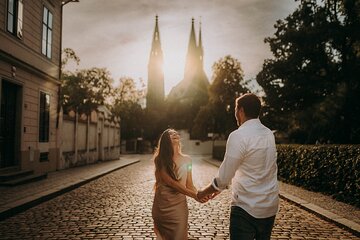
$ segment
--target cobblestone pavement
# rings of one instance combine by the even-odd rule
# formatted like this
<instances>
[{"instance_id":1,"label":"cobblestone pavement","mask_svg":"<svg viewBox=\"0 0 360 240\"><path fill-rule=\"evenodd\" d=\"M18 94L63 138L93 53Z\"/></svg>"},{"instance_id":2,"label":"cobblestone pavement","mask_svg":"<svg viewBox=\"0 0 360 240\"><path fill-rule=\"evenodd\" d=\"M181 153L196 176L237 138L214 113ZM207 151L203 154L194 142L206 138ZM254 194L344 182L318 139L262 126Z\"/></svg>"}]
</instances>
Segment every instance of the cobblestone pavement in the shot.
<instances>
[{"instance_id":1,"label":"cobblestone pavement","mask_svg":"<svg viewBox=\"0 0 360 240\"><path fill-rule=\"evenodd\" d=\"M149 155L143 155L141 162L116 171L74 190L5 220L0 223L0 239L155 239L152 228L151 208L153 199L154 171ZM272 238L277 239L358 239L356 236L288 202L281 200L280 211L277 216ZM189 239L228 239L229 211L230 191L226 190L211 201L205 204L201 204L192 199L188 199L189 209ZM216 172L217 168L203 161L198 157L193 157L193 176L196 187L204 187Z\"/></svg>"}]
</instances>

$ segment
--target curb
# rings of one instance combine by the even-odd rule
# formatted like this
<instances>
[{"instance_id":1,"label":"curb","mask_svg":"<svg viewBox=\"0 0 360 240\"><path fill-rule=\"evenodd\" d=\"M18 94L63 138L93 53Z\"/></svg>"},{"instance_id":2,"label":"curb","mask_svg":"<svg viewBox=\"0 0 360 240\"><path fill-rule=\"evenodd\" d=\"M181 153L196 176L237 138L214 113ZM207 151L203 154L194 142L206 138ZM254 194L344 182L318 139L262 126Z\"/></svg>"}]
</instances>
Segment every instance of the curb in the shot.
<instances>
[{"instance_id":1,"label":"curb","mask_svg":"<svg viewBox=\"0 0 360 240\"><path fill-rule=\"evenodd\" d=\"M306 201L302 199L287 193L281 192L279 194L280 198L281 198L289 202L294 204L299 207L305 210L314 214L322 219L335 224L336 225L350 232L355 235L355 236L360 237L360 225L352 221L342 217L334 213L320 207L316 205Z\"/></svg>"},{"instance_id":2,"label":"curb","mask_svg":"<svg viewBox=\"0 0 360 240\"><path fill-rule=\"evenodd\" d=\"M321 218L338 226L348 231L358 237L360 237L360 224L358 224L354 222L329 211L311 203L290 194L284 192L280 192L279 194L280 198L292 203L303 209L316 215ZM215 166L218 167L220 166L221 162L213 159L201 159L203 160L210 164Z\"/></svg>"},{"instance_id":3,"label":"curb","mask_svg":"<svg viewBox=\"0 0 360 240\"><path fill-rule=\"evenodd\" d=\"M140 158L135 160L130 160L125 164L114 168L107 171L101 172L100 174L96 175L86 178L82 178L77 182L73 184L59 188L57 188L47 191L22 199L16 201L11 204L17 206L10 207L4 210L0 210L0 222L8 218L24 211L35 206L52 199L65 193L75 189L90 182L122 168L129 166L136 163L140 162Z\"/></svg>"}]
</instances>

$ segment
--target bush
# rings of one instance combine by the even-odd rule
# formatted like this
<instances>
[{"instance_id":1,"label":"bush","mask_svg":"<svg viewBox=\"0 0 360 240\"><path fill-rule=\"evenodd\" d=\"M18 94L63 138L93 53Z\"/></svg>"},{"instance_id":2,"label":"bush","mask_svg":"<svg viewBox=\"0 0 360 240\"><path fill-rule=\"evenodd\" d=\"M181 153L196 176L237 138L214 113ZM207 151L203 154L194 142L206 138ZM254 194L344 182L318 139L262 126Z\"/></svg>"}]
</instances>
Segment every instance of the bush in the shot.
<instances>
[{"instance_id":1,"label":"bush","mask_svg":"<svg viewBox=\"0 0 360 240\"><path fill-rule=\"evenodd\" d=\"M360 205L360 145L277 145L278 157L278 171L279 180L302 187L312 191L316 191L331 195L336 199L342 201L352 204L359 207Z\"/></svg>"},{"instance_id":2,"label":"bush","mask_svg":"<svg viewBox=\"0 0 360 240\"><path fill-rule=\"evenodd\" d=\"M281 144L277 145L278 159L277 158L279 180L284 182L303 187L309 190L324 193L332 196L336 199L360 207L360 145L285 145ZM225 151L225 147L218 147L214 150L213 157L222 161Z\"/></svg>"}]
</instances>

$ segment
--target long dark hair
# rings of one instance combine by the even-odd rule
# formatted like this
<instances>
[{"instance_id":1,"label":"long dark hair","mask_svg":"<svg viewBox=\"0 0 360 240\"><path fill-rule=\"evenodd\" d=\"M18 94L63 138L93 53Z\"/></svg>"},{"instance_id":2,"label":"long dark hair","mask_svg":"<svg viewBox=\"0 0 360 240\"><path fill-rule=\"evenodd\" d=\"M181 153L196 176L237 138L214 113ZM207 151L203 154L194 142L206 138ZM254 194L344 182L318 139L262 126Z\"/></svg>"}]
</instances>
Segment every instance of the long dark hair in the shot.
<instances>
[{"instance_id":1,"label":"long dark hair","mask_svg":"<svg viewBox=\"0 0 360 240\"><path fill-rule=\"evenodd\" d=\"M178 181L177 175L175 169L175 164L173 160L174 152L173 146L172 143L170 136L171 132L177 132L173 129L166 129L161 135L159 141L158 140L158 145L154 154L155 172L156 173L164 169L169 176L175 180Z\"/></svg>"}]
</instances>

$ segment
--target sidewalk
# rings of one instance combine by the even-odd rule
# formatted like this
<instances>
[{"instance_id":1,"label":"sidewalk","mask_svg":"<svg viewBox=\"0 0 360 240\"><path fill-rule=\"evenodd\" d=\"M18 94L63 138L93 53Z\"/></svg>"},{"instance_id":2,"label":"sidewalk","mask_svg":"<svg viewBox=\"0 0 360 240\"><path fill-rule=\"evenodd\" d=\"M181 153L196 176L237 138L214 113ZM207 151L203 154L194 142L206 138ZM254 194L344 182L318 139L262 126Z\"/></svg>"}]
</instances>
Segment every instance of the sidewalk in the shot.
<instances>
[{"instance_id":1,"label":"sidewalk","mask_svg":"<svg viewBox=\"0 0 360 240\"><path fill-rule=\"evenodd\" d=\"M360 235L360 209L350 205L335 200L329 196L319 193L309 191L304 189L300 187L295 186L279 181L280 197L285 200L291 202L304 209L315 214L320 217L337 225L348 230L358 236ZM213 165L219 167L222 162L217 160L209 158L211 159L203 159Z\"/></svg>"},{"instance_id":2,"label":"sidewalk","mask_svg":"<svg viewBox=\"0 0 360 240\"><path fill-rule=\"evenodd\" d=\"M106 161L89 165L62 170L49 173L46 179L21 185L14 187L0 187L0 221L12 216L16 214L55 197L79 187L91 181L107 174L111 172L135 163L139 162L140 160L139 156L135 155L121 155L119 160Z\"/></svg>"}]
</instances>

